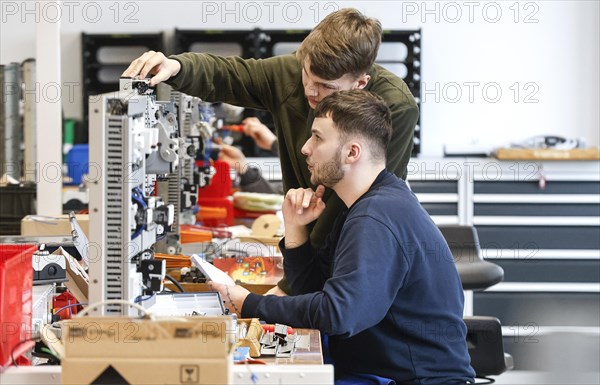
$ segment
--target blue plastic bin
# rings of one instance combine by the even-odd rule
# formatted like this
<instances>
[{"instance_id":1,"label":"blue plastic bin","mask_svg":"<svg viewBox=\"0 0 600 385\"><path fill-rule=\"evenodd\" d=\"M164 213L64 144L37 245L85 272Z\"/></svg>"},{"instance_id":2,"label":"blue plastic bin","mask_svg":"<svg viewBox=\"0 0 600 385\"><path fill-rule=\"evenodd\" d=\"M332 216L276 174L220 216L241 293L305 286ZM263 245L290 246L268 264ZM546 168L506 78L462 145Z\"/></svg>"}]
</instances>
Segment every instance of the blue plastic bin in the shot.
<instances>
[{"instance_id":1,"label":"blue plastic bin","mask_svg":"<svg viewBox=\"0 0 600 385\"><path fill-rule=\"evenodd\" d=\"M77 185L81 183L83 175L88 174L89 160L89 144L77 144L72 147L67 156L66 165L67 165L68 175L71 179L71 183L66 183L64 184Z\"/></svg>"}]
</instances>

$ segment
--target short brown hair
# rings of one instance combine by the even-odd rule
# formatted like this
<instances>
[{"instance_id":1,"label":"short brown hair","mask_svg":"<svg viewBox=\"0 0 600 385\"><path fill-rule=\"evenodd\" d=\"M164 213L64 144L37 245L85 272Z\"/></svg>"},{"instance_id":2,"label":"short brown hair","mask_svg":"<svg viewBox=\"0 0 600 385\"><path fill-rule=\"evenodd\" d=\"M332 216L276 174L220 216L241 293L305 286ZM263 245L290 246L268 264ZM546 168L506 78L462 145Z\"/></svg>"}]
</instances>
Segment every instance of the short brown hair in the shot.
<instances>
[{"instance_id":1,"label":"short brown hair","mask_svg":"<svg viewBox=\"0 0 600 385\"><path fill-rule=\"evenodd\" d=\"M376 58L382 37L382 28L380 22L376 19L367 17L354 8L345 8L330 14L322 20L302 42L297 52L297 57L302 66L307 56L311 61L310 71L317 76L326 80L335 80L347 74L357 77L369 72Z\"/></svg>"},{"instance_id":2,"label":"short brown hair","mask_svg":"<svg viewBox=\"0 0 600 385\"><path fill-rule=\"evenodd\" d=\"M384 100L379 96L366 90L356 89L355 90L335 92L321 100L315 110L315 117L321 118L329 116L338 130L343 143L355 136L359 136L367 140L370 144L370 151L374 161L384 161L386 157L386 150L390 142L392 131L391 112Z\"/></svg>"}]
</instances>

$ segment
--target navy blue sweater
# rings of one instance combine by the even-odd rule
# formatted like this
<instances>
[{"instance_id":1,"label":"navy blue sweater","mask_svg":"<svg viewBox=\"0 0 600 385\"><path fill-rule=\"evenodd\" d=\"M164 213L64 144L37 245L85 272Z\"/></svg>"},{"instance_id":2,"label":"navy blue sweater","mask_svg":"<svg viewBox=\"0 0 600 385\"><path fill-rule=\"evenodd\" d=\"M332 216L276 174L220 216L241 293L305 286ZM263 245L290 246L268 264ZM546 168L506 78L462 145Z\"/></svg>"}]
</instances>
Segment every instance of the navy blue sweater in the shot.
<instances>
[{"instance_id":1,"label":"navy blue sweater","mask_svg":"<svg viewBox=\"0 0 600 385\"><path fill-rule=\"evenodd\" d=\"M466 327L462 319L463 305L463 294L460 280L449 249L442 235L404 181L387 171L382 171L369 190L338 219L325 245L316 252L308 242L298 248L286 249L283 240L280 245L284 258L285 273L291 285L293 296L286 297L249 295L243 304L242 317L258 317L269 322L276 322L298 327L318 329L329 337L331 355L335 362L336 377L350 372L367 373L389 378L400 384L430 384L463 383L473 380L474 373L471 367L466 342Z\"/></svg>"}]
</instances>

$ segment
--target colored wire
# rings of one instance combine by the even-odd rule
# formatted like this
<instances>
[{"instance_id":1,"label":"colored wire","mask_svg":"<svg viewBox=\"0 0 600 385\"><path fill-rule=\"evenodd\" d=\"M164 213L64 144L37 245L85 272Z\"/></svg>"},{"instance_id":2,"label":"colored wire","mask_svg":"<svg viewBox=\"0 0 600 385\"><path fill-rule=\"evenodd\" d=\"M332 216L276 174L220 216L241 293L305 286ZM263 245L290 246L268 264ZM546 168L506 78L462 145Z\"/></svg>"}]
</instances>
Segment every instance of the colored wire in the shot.
<instances>
[{"instance_id":1,"label":"colored wire","mask_svg":"<svg viewBox=\"0 0 600 385\"><path fill-rule=\"evenodd\" d=\"M166 278L174 284L181 293L185 292L185 290L179 282L173 277L168 274L165 274L165 278Z\"/></svg>"},{"instance_id":2,"label":"colored wire","mask_svg":"<svg viewBox=\"0 0 600 385\"><path fill-rule=\"evenodd\" d=\"M143 209L147 209L148 207L146 203L143 198L143 193L138 186L132 190L132 199L140 205ZM139 236L141 233L146 227L146 225L142 225L135 229L137 230L132 234L131 238L132 240Z\"/></svg>"},{"instance_id":3,"label":"colored wire","mask_svg":"<svg viewBox=\"0 0 600 385\"><path fill-rule=\"evenodd\" d=\"M50 349L46 347L43 347L40 349L43 354L50 357L50 359L52 359L57 362L61 362L60 358L55 355ZM45 357L43 358L47 358L49 357Z\"/></svg>"},{"instance_id":4,"label":"colored wire","mask_svg":"<svg viewBox=\"0 0 600 385\"><path fill-rule=\"evenodd\" d=\"M141 295L137 297L134 301L136 303L140 303L146 301L150 299L155 295L153 294L151 295L149 295L145 298Z\"/></svg>"},{"instance_id":5,"label":"colored wire","mask_svg":"<svg viewBox=\"0 0 600 385\"><path fill-rule=\"evenodd\" d=\"M18 343L11 351L11 358L12 364L16 367L18 367L19 366L16 361L14 357L14 351L22 345L29 342L34 341L37 339L35 338L28 338L30 339L23 340Z\"/></svg>"},{"instance_id":6,"label":"colored wire","mask_svg":"<svg viewBox=\"0 0 600 385\"><path fill-rule=\"evenodd\" d=\"M71 304L64 306L60 308L56 311L55 310L54 315L56 315L62 311L69 308L76 306L84 306L88 304L86 303L74 303L76 304ZM74 315L71 312L70 316Z\"/></svg>"}]
</instances>

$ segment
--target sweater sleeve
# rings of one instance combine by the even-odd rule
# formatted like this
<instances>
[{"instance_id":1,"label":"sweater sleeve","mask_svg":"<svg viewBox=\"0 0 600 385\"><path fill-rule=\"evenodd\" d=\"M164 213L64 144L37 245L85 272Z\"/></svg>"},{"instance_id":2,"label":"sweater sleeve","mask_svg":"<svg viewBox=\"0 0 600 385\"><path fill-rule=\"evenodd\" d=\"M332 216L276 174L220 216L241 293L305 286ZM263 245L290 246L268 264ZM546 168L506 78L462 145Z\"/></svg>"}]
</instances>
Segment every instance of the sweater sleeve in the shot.
<instances>
[{"instance_id":1,"label":"sweater sleeve","mask_svg":"<svg viewBox=\"0 0 600 385\"><path fill-rule=\"evenodd\" d=\"M352 336L379 323L388 312L398 292L404 283L409 267L403 252L389 228L384 224L370 217L362 217L349 220L345 223L334 260L333 274L325 283L322 290L314 293L285 297L249 295L244 303L242 311L243 317L259 317L269 322L285 323L293 326L318 329L329 335Z\"/></svg>"},{"instance_id":2,"label":"sweater sleeve","mask_svg":"<svg viewBox=\"0 0 600 385\"><path fill-rule=\"evenodd\" d=\"M219 101L249 108L272 110L276 104L276 100L281 100L284 96L280 94L284 88L277 75L277 71L283 71L284 65L279 57L275 57L263 60L245 59L238 57L223 57L210 54L189 52L169 57L181 63L181 70L177 75L166 82L176 90L199 97L204 100L215 102Z\"/></svg>"},{"instance_id":3,"label":"sweater sleeve","mask_svg":"<svg viewBox=\"0 0 600 385\"><path fill-rule=\"evenodd\" d=\"M290 294L297 295L316 292L322 290L325 282L329 277L331 272L330 268L331 264L327 254L326 247L317 251L311 246L310 241L296 248L288 249L285 246L285 239L281 239L279 246L284 258L284 270L290 289Z\"/></svg>"}]
</instances>

